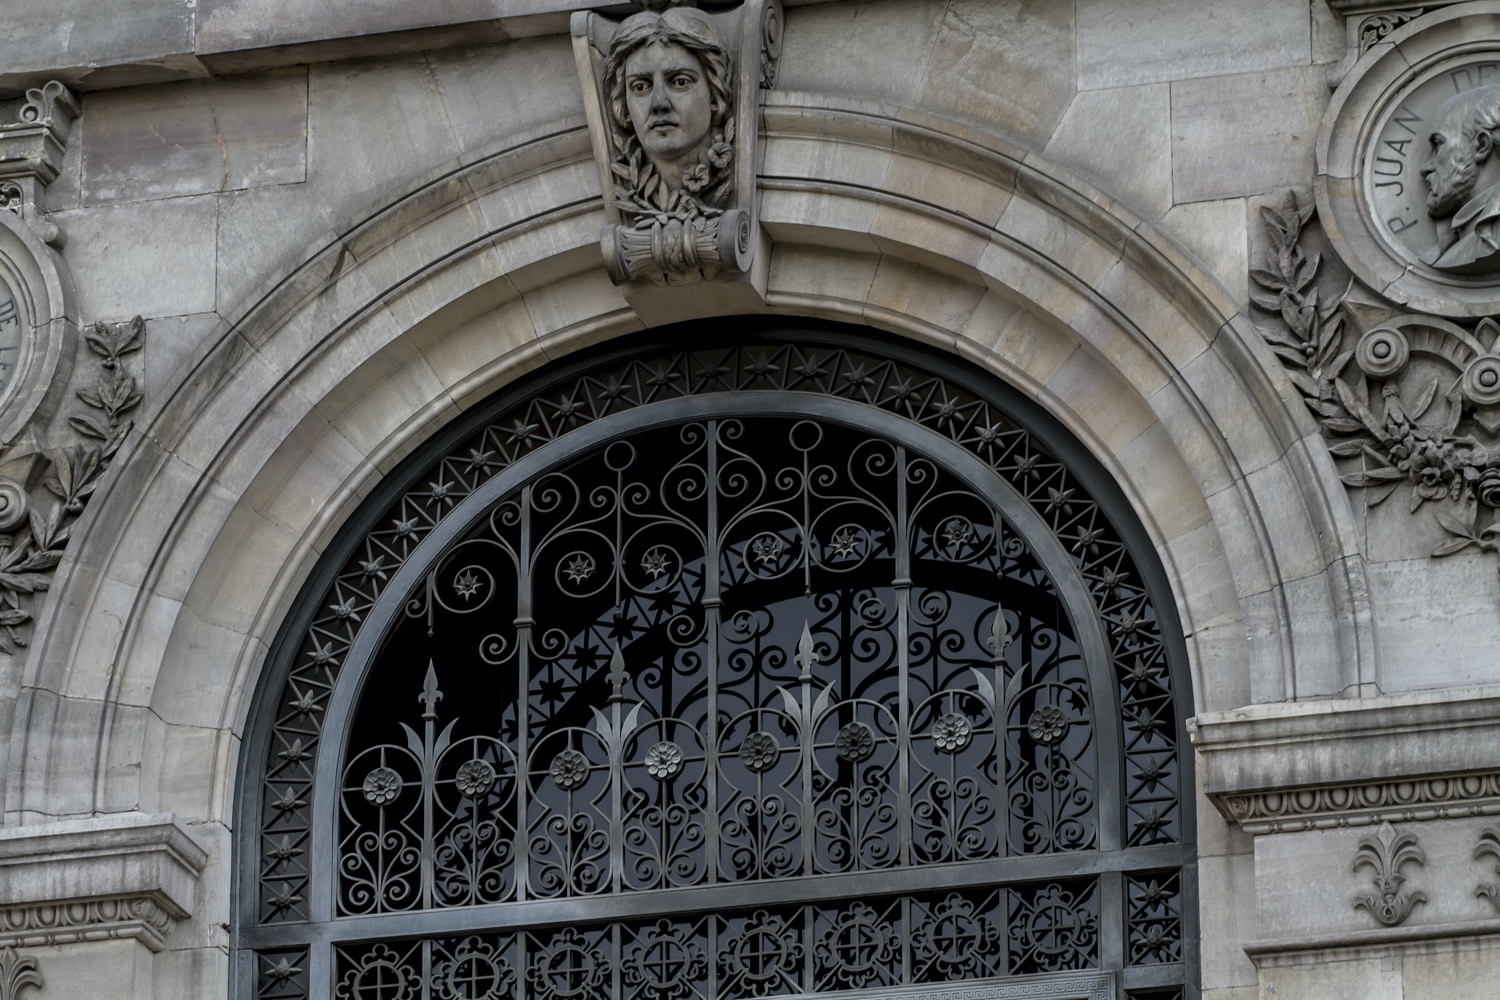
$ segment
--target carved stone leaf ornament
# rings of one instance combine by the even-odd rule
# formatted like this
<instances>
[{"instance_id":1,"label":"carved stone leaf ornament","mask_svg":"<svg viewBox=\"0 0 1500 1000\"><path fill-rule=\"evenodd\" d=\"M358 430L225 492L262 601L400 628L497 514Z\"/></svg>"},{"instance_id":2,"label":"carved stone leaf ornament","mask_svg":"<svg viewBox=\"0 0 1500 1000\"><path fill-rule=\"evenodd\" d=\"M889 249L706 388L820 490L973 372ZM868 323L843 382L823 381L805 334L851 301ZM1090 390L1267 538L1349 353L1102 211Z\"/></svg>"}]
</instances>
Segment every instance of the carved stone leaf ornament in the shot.
<instances>
[{"instance_id":1,"label":"carved stone leaf ornament","mask_svg":"<svg viewBox=\"0 0 1500 1000\"><path fill-rule=\"evenodd\" d=\"M28 986L40 990L43 986L43 980L38 968L37 962L33 957L19 955L10 947L0 950L0 1000L21 1000L23 989Z\"/></svg>"},{"instance_id":2,"label":"carved stone leaf ornament","mask_svg":"<svg viewBox=\"0 0 1500 1000\"><path fill-rule=\"evenodd\" d=\"M1489 856L1500 862L1500 827L1486 827L1481 831L1478 844L1473 853L1475 861ZM1487 899L1496 912L1500 914L1500 882L1487 882L1477 885L1475 893L1476 897ZM1500 865L1496 865L1495 873L1500 876Z\"/></svg>"},{"instance_id":3,"label":"carved stone leaf ornament","mask_svg":"<svg viewBox=\"0 0 1500 1000\"><path fill-rule=\"evenodd\" d=\"M608 222L601 233L601 248L614 283L687 284L706 280L733 279L750 271L758 234L755 181L760 91L774 85L781 44L780 0L750 0L731 11L705 13L688 0L647 0L641 11L618 23L588 11L573 15L572 34Z\"/></svg>"},{"instance_id":4,"label":"carved stone leaf ornament","mask_svg":"<svg viewBox=\"0 0 1500 1000\"><path fill-rule=\"evenodd\" d=\"M1306 231L1315 211L1289 191L1279 207L1261 210L1267 244L1260 263L1251 269L1253 303L1273 316L1258 329L1321 426L1332 454L1343 462L1345 486L1365 489L1366 504L1376 506L1403 488L1412 513L1435 500L1433 517L1448 536L1431 554L1438 558L1469 550L1500 552L1500 395L1500 323L1487 317L1468 327L1451 320L1416 314L1395 314L1363 330L1347 302L1349 287L1321 299L1317 284L1322 261L1319 253L1308 251Z\"/></svg>"},{"instance_id":5,"label":"carved stone leaf ornament","mask_svg":"<svg viewBox=\"0 0 1500 1000\"><path fill-rule=\"evenodd\" d=\"M0 653L13 654L27 645L26 628L32 620L31 596L50 587L51 573L62 559L72 524L98 486L101 477L132 427L127 415L139 406L142 398L136 378L128 372L124 359L142 347L145 323L140 316L124 324L97 323L85 339L98 364L94 383L77 389L76 396L91 409L71 416L67 424L89 443L76 443L53 448L41 471L41 487L56 498L43 510L23 484L0 476L0 536Z\"/></svg>"},{"instance_id":6,"label":"carved stone leaf ornament","mask_svg":"<svg viewBox=\"0 0 1500 1000\"><path fill-rule=\"evenodd\" d=\"M1396 927L1408 918L1416 905L1427 900L1423 891L1403 888L1407 878L1401 874L1402 867L1411 863L1425 865L1425 855L1418 845L1416 834L1398 832L1388 823L1383 823L1374 836L1361 837L1352 868L1356 873L1362 868L1372 869L1375 891L1362 893L1353 900L1353 907L1366 909L1382 927Z\"/></svg>"}]
</instances>

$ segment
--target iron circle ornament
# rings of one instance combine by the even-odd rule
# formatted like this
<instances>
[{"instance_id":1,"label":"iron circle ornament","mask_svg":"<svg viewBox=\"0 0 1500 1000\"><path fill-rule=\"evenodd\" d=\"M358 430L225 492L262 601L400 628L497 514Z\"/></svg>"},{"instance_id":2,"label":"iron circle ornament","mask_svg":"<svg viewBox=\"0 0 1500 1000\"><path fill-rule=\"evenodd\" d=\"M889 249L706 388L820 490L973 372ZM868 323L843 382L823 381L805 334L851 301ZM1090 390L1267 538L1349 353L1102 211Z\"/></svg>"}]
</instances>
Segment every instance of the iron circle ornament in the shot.
<instances>
[{"instance_id":1,"label":"iron circle ornament","mask_svg":"<svg viewBox=\"0 0 1500 1000\"><path fill-rule=\"evenodd\" d=\"M1490 156L1488 138L1475 142L1475 124L1500 114L1500 12L1500 0L1475 0L1424 14L1399 27L1365 51L1343 78L1323 119L1316 148L1315 198L1320 219L1334 250L1357 278L1388 300L1417 311L1455 318L1478 318L1500 312L1500 151Z\"/></svg>"},{"instance_id":2,"label":"iron circle ornament","mask_svg":"<svg viewBox=\"0 0 1500 1000\"><path fill-rule=\"evenodd\" d=\"M280 673L250 725L242 851L254 866L239 900L234 938L252 978L284 959L306 972L308 1000L378 967L393 982L434 970L562 998L586 980L596 995L621 1000L669 964L720 969L713 999L922 985L927 974L901 940L967 915L958 931L1010 952L976 957L953 978L1068 975L1099 968L1095 937L1006 942L989 914L1026 910L1049 889L1076 926L1109 928L1118 955L1134 926L1123 912L1104 917L1099 871L1156 871L1191 862L1190 757L1182 742L1181 649L1148 538L1107 484L1026 401L1005 396L1024 421L991 400L984 380L911 349L816 329L746 334L724 345L631 344L506 395L432 446L328 552L332 564L272 652ZM1040 753L1025 724L1038 704L1067 704L1066 735ZM961 905L942 909L929 889L990 864L993 882L965 880ZM364 795L371 760L394 773L373 786L382 806ZM455 474L441 506L430 490L436 466ZM534 926L523 908L540 900L557 922ZM369 916L394 929L390 941L371 941ZM485 586L453 591L466 566ZM1056 855L1089 852L1075 875ZM822 889L833 873L844 879L836 899Z\"/></svg>"}]
</instances>

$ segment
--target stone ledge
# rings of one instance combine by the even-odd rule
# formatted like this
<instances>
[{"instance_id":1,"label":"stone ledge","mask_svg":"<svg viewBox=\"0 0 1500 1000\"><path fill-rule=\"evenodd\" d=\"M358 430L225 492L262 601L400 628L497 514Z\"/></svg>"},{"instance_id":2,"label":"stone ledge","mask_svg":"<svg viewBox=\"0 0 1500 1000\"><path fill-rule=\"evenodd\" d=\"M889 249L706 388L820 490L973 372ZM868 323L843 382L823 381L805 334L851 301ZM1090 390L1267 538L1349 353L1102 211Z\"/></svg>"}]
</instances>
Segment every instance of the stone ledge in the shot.
<instances>
[{"instance_id":1,"label":"stone ledge","mask_svg":"<svg viewBox=\"0 0 1500 1000\"><path fill-rule=\"evenodd\" d=\"M122 814L0 829L0 947L54 945L83 941L132 938L160 951L175 920L190 914L196 881L207 861L207 853L174 816Z\"/></svg>"},{"instance_id":2,"label":"stone ledge","mask_svg":"<svg viewBox=\"0 0 1500 1000\"><path fill-rule=\"evenodd\" d=\"M1500 744L1500 692L1493 687L1365 699L1270 705L1202 715L1188 723L1192 740L1200 755L1205 792L1225 816L1253 834L1500 813L1500 772L1493 749Z\"/></svg>"}]
</instances>

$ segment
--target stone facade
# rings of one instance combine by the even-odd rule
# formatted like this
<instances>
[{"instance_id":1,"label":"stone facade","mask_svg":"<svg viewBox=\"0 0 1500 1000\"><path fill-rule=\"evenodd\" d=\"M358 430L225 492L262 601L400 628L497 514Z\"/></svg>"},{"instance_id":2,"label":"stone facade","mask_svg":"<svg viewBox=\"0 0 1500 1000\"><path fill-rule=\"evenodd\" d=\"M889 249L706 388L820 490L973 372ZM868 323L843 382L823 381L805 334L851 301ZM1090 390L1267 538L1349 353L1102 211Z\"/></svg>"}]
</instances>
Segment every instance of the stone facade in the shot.
<instances>
[{"instance_id":1,"label":"stone facade","mask_svg":"<svg viewBox=\"0 0 1500 1000\"><path fill-rule=\"evenodd\" d=\"M571 0L379 0L352 6L289 0L20 0L0 52L0 276L27 315L31 361L4 389L0 462L0 729L5 778L0 808L0 996L230 997L239 972L231 934L238 878L233 836L247 714L276 638L329 541L393 466L478 401L541 367L666 322L733 312L837 320L949 351L1035 399L1109 469L1155 547L1176 601L1191 671L1198 781L1197 951L1205 999L1479 1000L1500 982L1500 670L1489 637L1500 636L1492 379L1500 278L1431 275L1365 212L1369 129L1398 115L1403 75L1500 61L1497 0L784 0L774 81L751 95L734 204L752 213L753 235L736 274L663 287L611 280L600 238L621 216L606 190L600 94L581 83Z\"/></svg>"}]
</instances>

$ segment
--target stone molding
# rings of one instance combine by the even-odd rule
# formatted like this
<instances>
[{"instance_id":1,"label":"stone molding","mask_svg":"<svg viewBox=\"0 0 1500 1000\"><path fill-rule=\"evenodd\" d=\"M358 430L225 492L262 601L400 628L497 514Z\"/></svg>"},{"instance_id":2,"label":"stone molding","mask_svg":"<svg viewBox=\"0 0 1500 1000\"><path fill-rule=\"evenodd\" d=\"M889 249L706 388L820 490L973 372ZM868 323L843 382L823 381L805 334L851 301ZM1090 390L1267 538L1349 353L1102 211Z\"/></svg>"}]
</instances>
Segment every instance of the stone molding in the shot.
<instances>
[{"instance_id":1,"label":"stone molding","mask_svg":"<svg viewBox=\"0 0 1500 1000\"><path fill-rule=\"evenodd\" d=\"M1251 835L1339 827L1349 827L1430 819L1500 814L1500 770L1490 772L1431 776L1421 778L1262 791L1244 794L1223 794L1211 797L1223 813Z\"/></svg>"},{"instance_id":2,"label":"stone molding","mask_svg":"<svg viewBox=\"0 0 1500 1000\"><path fill-rule=\"evenodd\" d=\"M1500 696L1491 689L1473 689L1445 695L1402 696L1356 701L1263 706L1197 717L1189 722L1191 737L1200 754L1205 792L1224 815L1251 835L1500 814L1500 768L1496 767L1492 749L1500 742Z\"/></svg>"},{"instance_id":3,"label":"stone molding","mask_svg":"<svg viewBox=\"0 0 1500 1000\"><path fill-rule=\"evenodd\" d=\"M0 208L13 212L37 228L39 234L49 243L59 243L60 232L39 218L40 191L54 181L59 174L73 124L80 113L80 104L68 88L54 80L39 88L29 90L14 122L0 123Z\"/></svg>"},{"instance_id":4,"label":"stone molding","mask_svg":"<svg viewBox=\"0 0 1500 1000\"><path fill-rule=\"evenodd\" d=\"M207 853L174 816L125 814L0 829L0 900L0 947L38 947L99 940L136 939L155 952L162 949L175 921L190 914L198 877L207 863Z\"/></svg>"}]
</instances>

